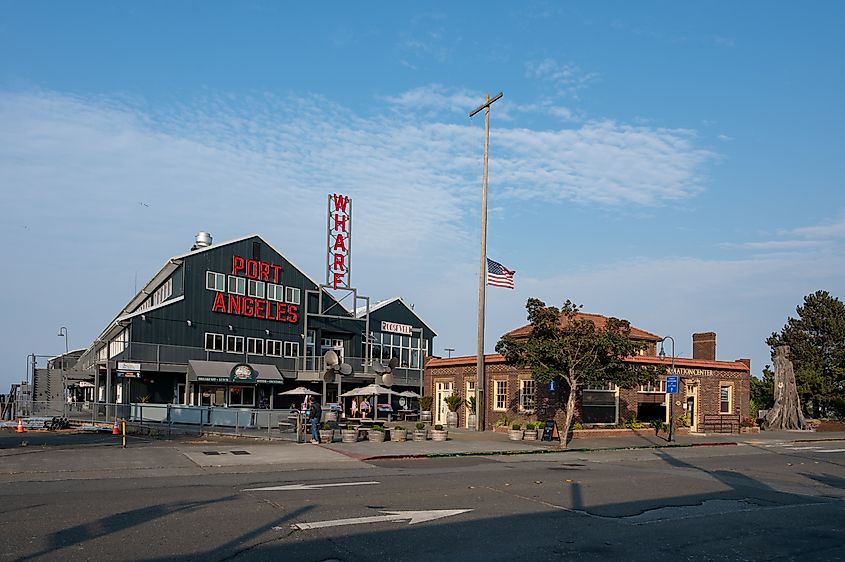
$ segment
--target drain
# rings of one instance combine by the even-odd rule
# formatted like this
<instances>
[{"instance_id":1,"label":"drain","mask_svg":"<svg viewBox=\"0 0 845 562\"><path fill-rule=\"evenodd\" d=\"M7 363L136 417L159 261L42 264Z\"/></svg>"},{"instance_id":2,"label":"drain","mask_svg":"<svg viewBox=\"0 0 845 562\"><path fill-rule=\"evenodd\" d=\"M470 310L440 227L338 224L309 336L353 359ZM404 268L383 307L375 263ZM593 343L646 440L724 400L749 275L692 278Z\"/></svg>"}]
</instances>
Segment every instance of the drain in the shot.
<instances>
[{"instance_id":1,"label":"drain","mask_svg":"<svg viewBox=\"0 0 845 562\"><path fill-rule=\"evenodd\" d=\"M251 454L247 451L240 450L236 450L234 451L229 451L234 455L248 455Z\"/></svg>"},{"instance_id":2,"label":"drain","mask_svg":"<svg viewBox=\"0 0 845 562\"><path fill-rule=\"evenodd\" d=\"M203 454L208 455L218 455L221 454L217 451L203 451Z\"/></svg>"}]
</instances>

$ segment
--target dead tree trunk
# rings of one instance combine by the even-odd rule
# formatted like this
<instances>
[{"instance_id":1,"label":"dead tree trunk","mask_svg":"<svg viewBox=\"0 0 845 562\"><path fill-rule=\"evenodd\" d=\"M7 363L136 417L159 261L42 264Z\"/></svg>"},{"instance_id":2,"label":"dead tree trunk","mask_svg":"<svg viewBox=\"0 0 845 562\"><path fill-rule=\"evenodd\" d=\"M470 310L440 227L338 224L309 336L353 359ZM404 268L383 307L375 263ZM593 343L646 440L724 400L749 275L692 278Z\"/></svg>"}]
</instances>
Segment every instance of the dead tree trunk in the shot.
<instances>
[{"instance_id":1,"label":"dead tree trunk","mask_svg":"<svg viewBox=\"0 0 845 562\"><path fill-rule=\"evenodd\" d=\"M789 359L789 346L781 346L775 349L774 364L775 369L774 378L774 404L767 414L764 424L765 429L773 430L806 429L806 423L803 415L796 384L792 362Z\"/></svg>"}]
</instances>

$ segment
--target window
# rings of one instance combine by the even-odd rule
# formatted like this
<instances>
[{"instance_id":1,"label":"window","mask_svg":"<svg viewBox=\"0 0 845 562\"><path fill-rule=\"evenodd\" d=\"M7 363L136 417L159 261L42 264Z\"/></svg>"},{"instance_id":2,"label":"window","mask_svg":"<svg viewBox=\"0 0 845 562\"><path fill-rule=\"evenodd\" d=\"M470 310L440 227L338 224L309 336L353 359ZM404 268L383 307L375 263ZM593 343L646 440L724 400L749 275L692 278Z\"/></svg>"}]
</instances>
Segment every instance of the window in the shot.
<instances>
[{"instance_id":1,"label":"window","mask_svg":"<svg viewBox=\"0 0 845 562\"><path fill-rule=\"evenodd\" d=\"M266 340L267 348L266 354L269 356L280 357L282 354L282 346L283 342L278 340L273 340L270 339Z\"/></svg>"},{"instance_id":2,"label":"window","mask_svg":"<svg viewBox=\"0 0 845 562\"><path fill-rule=\"evenodd\" d=\"M293 342L285 341L284 344L284 357L291 358L295 358L299 356L299 342Z\"/></svg>"},{"instance_id":3,"label":"window","mask_svg":"<svg viewBox=\"0 0 845 562\"><path fill-rule=\"evenodd\" d=\"M265 294L265 283L261 281L253 280L248 280L248 288L247 292L249 297L264 298Z\"/></svg>"},{"instance_id":4,"label":"window","mask_svg":"<svg viewBox=\"0 0 845 562\"><path fill-rule=\"evenodd\" d=\"M229 406L255 406L255 391L254 387L242 386L232 386L229 390Z\"/></svg>"},{"instance_id":5,"label":"window","mask_svg":"<svg viewBox=\"0 0 845 562\"><path fill-rule=\"evenodd\" d=\"M226 351L230 353L244 353L244 336L236 336L228 335L226 341Z\"/></svg>"},{"instance_id":6,"label":"window","mask_svg":"<svg viewBox=\"0 0 845 562\"><path fill-rule=\"evenodd\" d=\"M533 411L535 408L536 394L536 388L535 381L532 379L520 380L520 410L525 411Z\"/></svg>"},{"instance_id":7,"label":"window","mask_svg":"<svg viewBox=\"0 0 845 562\"><path fill-rule=\"evenodd\" d=\"M221 352L224 350L223 341L224 343L223 334L210 333L205 333L205 349L209 351Z\"/></svg>"},{"instance_id":8,"label":"window","mask_svg":"<svg viewBox=\"0 0 845 562\"><path fill-rule=\"evenodd\" d=\"M498 381L494 381L495 387L495 393L494 400L495 410L507 410L507 387L508 385L506 380L500 380Z\"/></svg>"},{"instance_id":9,"label":"window","mask_svg":"<svg viewBox=\"0 0 845 562\"><path fill-rule=\"evenodd\" d=\"M415 336L411 337L372 331L369 344L372 348L372 358L386 364L391 358L396 357L400 362L400 368L422 369L423 358L427 355L427 341ZM420 332L419 328L414 331Z\"/></svg>"},{"instance_id":10,"label":"window","mask_svg":"<svg viewBox=\"0 0 845 562\"><path fill-rule=\"evenodd\" d=\"M300 289L293 287L285 287L285 301L290 304L300 304Z\"/></svg>"},{"instance_id":11,"label":"window","mask_svg":"<svg viewBox=\"0 0 845 562\"><path fill-rule=\"evenodd\" d=\"M720 387L720 414L728 414L732 413L732 386L727 384L721 384Z\"/></svg>"},{"instance_id":12,"label":"window","mask_svg":"<svg viewBox=\"0 0 845 562\"><path fill-rule=\"evenodd\" d=\"M264 355L264 340L259 338L255 338L249 337L247 340L247 353L253 355Z\"/></svg>"},{"instance_id":13,"label":"window","mask_svg":"<svg viewBox=\"0 0 845 562\"><path fill-rule=\"evenodd\" d=\"M268 283L267 286L267 299L279 302L284 302L283 297L284 291L284 287L280 285Z\"/></svg>"},{"instance_id":14,"label":"window","mask_svg":"<svg viewBox=\"0 0 845 562\"><path fill-rule=\"evenodd\" d=\"M649 383L645 385L640 386L639 392L644 393L665 393L665 380L661 380L656 383Z\"/></svg>"},{"instance_id":15,"label":"window","mask_svg":"<svg viewBox=\"0 0 845 562\"><path fill-rule=\"evenodd\" d=\"M608 383L601 384L585 385L582 390L591 391L605 391L616 392L616 385L613 383L608 382Z\"/></svg>"},{"instance_id":16,"label":"window","mask_svg":"<svg viewBox=\"0 0 845 562\"><path fill-rule=\"evenodd\" d=\"M246 280L245 278L229 275L228 278L228 292L232 294L244 295L246 290Z\"/></svg>"},{"instance_id":17,"label":"window","mask_svg":"<svg viewBox=\"0 0 845 562\"><path fill-rule=\"evenodd\" d=\"M172 290L173 286L171 277L166 282L159 287L152 295L152 306L157 305L164 301L172 295Z\"/></svg>"},{"instance_id":18,"label":"window","mask_svg":"<svg viewBox=\"0 0 845 562\"><path fill-rule=\"evenodd\" d=\"M587 385L582 388L581 401L581 422L587 424L616 424L618 420L618 396L616 384L611 383Z\"/></svg>"},{"instance_id":19,"label":"window","mask_svg":"<svg viewBox=\"0 0 845 562\"><path fill-rule=\"evenodd\" d=\"M206 288L210 290L219 291L221 292L225 291L226 278L225 274L208 271L207 276Z\"/></svg>"}]
</instances>

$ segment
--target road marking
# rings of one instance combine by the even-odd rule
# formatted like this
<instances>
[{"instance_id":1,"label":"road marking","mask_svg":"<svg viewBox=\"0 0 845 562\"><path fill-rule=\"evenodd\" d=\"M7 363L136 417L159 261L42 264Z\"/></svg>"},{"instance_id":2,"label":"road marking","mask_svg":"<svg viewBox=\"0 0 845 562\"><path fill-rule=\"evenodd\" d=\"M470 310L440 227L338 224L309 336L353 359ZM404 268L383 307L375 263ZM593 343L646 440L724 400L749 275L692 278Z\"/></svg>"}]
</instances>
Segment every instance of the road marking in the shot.
<instances>
[{"instance_id":1,"label":"road marking","mask_svg":"<svg viewBox=\"0 0 845 562\"><path fill-rule=\"evenodd\" d=\"M819 449L822 447L816 446L808 446L804 447L783 447L787 450L791 450L795 451L802 450L810 450Z\"/></svg>"},{"instance_id":2,"label":"road marking","mask_svg":"<svg viewBox=\"0 0 845 562\"><path fill-rule=\"evenodd\" d=\"M322 521L307 523L297 523L291 526L295 529L304 530L341 526L393 521L400 521L409 520L409 525L420 523L457 515L471 511L473 509L454 509L448 510L408 511L384 511L383 515L335 520ZM275 530L282 530L282 527L274 527Z\"/></svg>"},{"instance_id":3,"label":"road marking","mask_svg":"<svg viewBox=\"0 0 845 562\"><path fill-rule=\"evenodd\" d=\"M373 485L380 484L380 482L372 481L364 481L360 482L349 482L337 483L315 484L298 484L277 486L246 489L240 491L284 491L307 490L311 490L324 488L369 485Z\"/></svg>"},{"instance_id":4,"label":"road marking","mask_svg":"<svg viewBox=\"0 0 845 562\"><path fill-rule=\"evenodd\" d=\"M823 450L818 450L814 452L823 453L830 453L845 452L845 449L821 449Z\"/></svg>"}]
</instances>

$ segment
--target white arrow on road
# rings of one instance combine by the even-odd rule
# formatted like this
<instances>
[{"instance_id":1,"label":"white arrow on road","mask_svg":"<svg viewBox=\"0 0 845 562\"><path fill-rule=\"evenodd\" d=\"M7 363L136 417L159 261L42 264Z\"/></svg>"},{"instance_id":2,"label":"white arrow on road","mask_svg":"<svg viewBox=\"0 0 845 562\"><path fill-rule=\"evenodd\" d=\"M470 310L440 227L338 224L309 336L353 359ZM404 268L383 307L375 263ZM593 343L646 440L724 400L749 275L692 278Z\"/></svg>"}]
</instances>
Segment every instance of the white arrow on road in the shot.
<instances>
[{"instance_id":1,"label":"white arrow on road","mask_svg":"<svg viewBox=\"0 0 845 562\"><path fill-rule=\"evenodd\" d=\"M365 485L372 485L379 484L379 482L373 481L364 481L362 482L349 482L337 483L315 484L298 484L267 487L245 489L241 491L283 491L306 490L334 487L356 486Z\"/></svg>"},{"instance_id":2,"label":"white arrow on road","mask_svg":"<svg viewBox=\"0 0 845 562\"><path fill-rule=\"evenodd\" d=\"M307 523L296 523L291 527L301 530L315 529L349 525L365 524L392 521L400 521L409 520L409 525L457 515L471 511L473 509L454 509L448 510L408 511L389 511L381 512L385 515L323 521ZM276 527L275 530L280 530L280 527Z\"/></svg>"}]
</instances>

